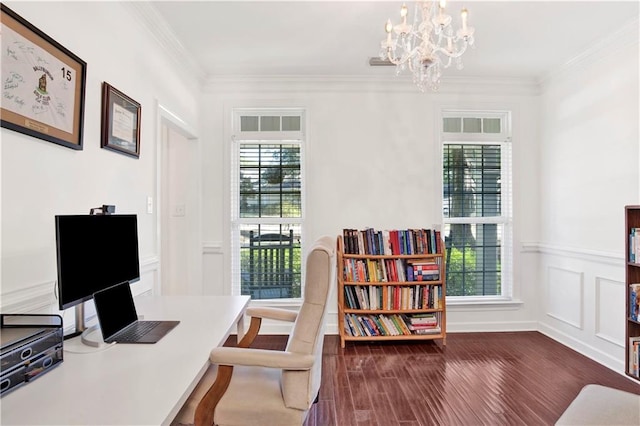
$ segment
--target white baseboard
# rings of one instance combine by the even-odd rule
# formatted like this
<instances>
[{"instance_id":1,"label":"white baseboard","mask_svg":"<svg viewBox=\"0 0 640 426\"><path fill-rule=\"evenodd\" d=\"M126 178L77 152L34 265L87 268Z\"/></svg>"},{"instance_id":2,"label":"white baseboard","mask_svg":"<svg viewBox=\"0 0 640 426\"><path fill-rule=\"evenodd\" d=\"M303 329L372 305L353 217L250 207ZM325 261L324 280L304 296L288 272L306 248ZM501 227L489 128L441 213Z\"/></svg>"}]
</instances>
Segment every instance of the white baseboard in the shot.
<instances>
[{"instance_id":1,"label":"white baseboard","mask_svg":"<svg viewBox=\"0 0 640 426\"><path fill-rule=\"evenodd\" d=\"M618 359L565 333L544 323L538 323L538 331L547 336L589 358L626 377L624 373L624 359Z\"/></svg>"},{"instance_id":2,"label":"white baseboard","mask_svg":"<svg viewBox=\"0 0 640 426\"><path fill-rule=\"evenodd\" d=\"M518 322L447 322L447 333L478 332L506 332L529 331L539 331L538 328L539 323L535 321L522 321ZM261 330L261 334L269 334L276 335L289 334L291 330L291 324L266 320L262 322ZM337 313L328 313L325 328L325 335L339 335L337 319Z\"/></svg>"}]
</instances>

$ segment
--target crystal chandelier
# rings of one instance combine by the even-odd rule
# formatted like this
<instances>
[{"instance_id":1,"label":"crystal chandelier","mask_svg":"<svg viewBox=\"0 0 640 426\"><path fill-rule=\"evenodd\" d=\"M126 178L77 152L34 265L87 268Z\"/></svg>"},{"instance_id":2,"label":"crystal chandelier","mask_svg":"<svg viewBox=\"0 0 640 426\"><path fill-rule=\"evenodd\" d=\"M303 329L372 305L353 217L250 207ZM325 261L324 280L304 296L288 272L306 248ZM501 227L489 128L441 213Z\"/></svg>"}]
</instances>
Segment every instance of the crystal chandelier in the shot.
<instances>
[{"instance_id":1,"label":"crystal chandelier","mask_svg":"<svg viewBox=\"0 0 640 426\"><path fill-rule=\"evenodd\" d=\"M469 45L473 45L474 40L473 35L475 28L468 26L468 9L461 9L461 20L462 26L455 33L451 25L452 17L445 13L446 0L437 1L416 1L413 25L407 25L408 7L403 4L400 14L402 23L394 26L389 19L384 27L388 37L381 42L380 59L396 65L397 75L408 69L413 75L413 81L423 93L426 88L433 90L438 90L443 68L447 68L455 61L457 70L463 68L461 57Z\"/></svg>"}]
</instances>

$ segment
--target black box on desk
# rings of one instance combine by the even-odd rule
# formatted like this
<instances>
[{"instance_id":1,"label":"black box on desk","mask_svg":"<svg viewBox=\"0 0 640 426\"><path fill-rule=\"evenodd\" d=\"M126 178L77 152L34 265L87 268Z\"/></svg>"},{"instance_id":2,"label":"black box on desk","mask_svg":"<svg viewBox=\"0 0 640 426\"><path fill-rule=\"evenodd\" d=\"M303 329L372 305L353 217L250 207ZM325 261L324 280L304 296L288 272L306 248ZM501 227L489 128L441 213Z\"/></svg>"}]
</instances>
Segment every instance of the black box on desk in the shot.
<instances>
[{"instance_id":1,"label":"black box on desk","mask_svg":"<svg viewBox=\"0 0 640 426\"><path fill-rule=\"evenodd\" d=\"M63 361L63 337L62 318L58 315L14 314L0 314L0 339L1 343L0 354L0 396L38 377Z\"/></svg>"}]
</instances>

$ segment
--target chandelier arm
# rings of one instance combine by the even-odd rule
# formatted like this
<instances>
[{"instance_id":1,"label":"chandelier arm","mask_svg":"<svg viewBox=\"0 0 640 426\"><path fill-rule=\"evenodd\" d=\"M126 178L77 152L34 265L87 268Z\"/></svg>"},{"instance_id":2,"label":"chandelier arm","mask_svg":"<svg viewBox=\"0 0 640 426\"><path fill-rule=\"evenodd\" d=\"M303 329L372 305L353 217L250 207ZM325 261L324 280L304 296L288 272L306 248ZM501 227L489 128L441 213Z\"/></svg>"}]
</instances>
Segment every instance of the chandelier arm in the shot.
<instances>
[{"instance_id":1,"label":"chandelier arm","mask_svg":"<svg viewBox=\"0 0 640 426\"><path fill-rule=\"evenodd\" d=\"M468 46L465 42L459 51L454 52L450 52L446 49L441 47L435 48L433 51L434 55L436 53L441 53L446 56L450 58L457 58L461 56L465 53Z\"/></svg>"},{"instance_id":2,"label":"chandelier arm","mask_svg":"<svg viewBox=\"0 0 640 426\"><path fill-rule=\"evenodd\" d=\"M446 49L442 47L439 47L433 50L433 54L440 53L449 58L458 58L463 55L467 50L467 46L466 44L461 47L459 51L455 52L450 52Z\"/></svg>"}]
</instances>

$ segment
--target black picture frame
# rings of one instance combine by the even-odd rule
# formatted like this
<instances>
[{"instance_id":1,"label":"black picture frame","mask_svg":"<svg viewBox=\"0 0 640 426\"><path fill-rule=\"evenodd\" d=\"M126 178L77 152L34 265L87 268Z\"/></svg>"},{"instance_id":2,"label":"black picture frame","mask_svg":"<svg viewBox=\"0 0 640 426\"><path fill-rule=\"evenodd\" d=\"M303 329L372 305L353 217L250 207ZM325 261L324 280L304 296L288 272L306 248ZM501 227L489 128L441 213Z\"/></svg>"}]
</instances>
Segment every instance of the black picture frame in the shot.
<instances>
[{"instance_id":1,"label":"black picture frame","mask_svg":"<svg viewBox=\"0 0 640 426\"><path fill-rule=\"evenodd\" d=\"M107 83L103 81L102 92L101 147L113 151L136 158L140 157L140 136L141 104Z\"/></svg>"},{"instance_id":2,"label":"black picture frame","mask_svg":"<svg viewBox=\"0 0 640 426\"><path fill-rule=\"evenodd\" d=\"M5 128L76 150L83 150L83 133L87 63L13 11L4 4L0 3L0 21L3 27L1 54L2 105L0 109L0 125Z\"/></svg>"}]
</instances>

